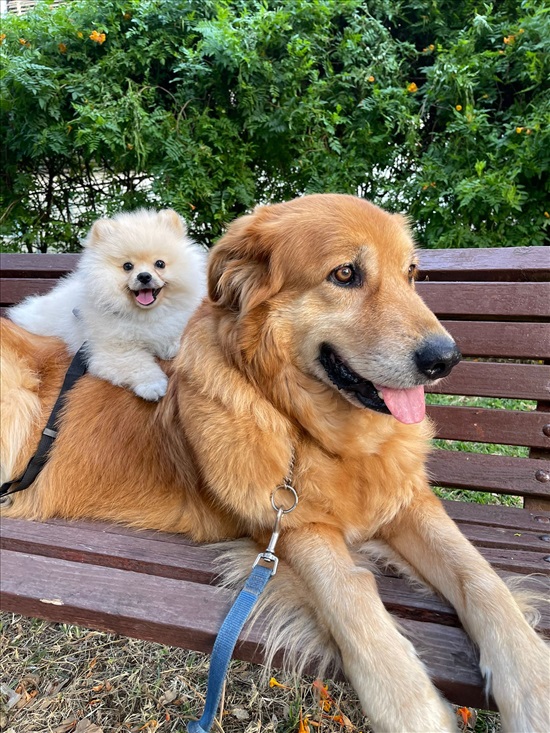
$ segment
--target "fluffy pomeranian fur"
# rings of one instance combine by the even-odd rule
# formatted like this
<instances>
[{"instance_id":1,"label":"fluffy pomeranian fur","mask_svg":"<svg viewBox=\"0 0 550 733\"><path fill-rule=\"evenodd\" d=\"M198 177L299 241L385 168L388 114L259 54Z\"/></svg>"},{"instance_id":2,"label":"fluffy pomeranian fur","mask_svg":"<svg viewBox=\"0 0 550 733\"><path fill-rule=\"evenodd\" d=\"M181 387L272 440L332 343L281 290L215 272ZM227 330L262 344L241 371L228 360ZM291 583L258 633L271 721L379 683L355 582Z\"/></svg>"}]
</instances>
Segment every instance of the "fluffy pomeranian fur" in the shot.
<instances>
[{"instance_id":1,"label":"fluffy pomeranian fur","mask_svg":"<svg viewBox=\"0 0 550 733\"><path fill-rule=\"evenodd\" d=\"M171 359L178 352L182 331L190 315L205 294L206 254L188 238L184 221L174 210L142 210L96 221L84 243L84 250L76 270L45 295L32 296L10 310L9 316L14 322L35 334L60 337L74 354L85 341L89 372L116 385L130 388L143 399L156 400L165 395L168 379L154 358Z\"/></svg>"},{"instance_id":2,"label":"fluffy pomeranian fur","mask_svg":"<svg viewBox=\"0 0 550 733\"><path fill-rule=\"evenodd\" d=\"M502 716L502 729L510 733L550 731L549 649L528 623L509 589L454 524L430 489L425 468L432 428L424 416L423 388L448 372L459 357L452 339L416 293L414 283L416 256L406 220L349 195L315 195L259 209L233 223L209 256L208 297L189 320L178 356L171 362L167 396L155 405L86 375L72 391L47 465L30 489L15 495L7 516L42 519L50 517L110 519L132 525L183 533L200 542L248 536L265 547L275 518L270 497L294 465L293 480L300 502L284 519L277 549L281 568L270 585L273 646L301 638L309 649L316 640L337 654L376 731L455 731L457 718L436 689L409 639L405 638L382 603L371 568L356 562L352 547L371 542L451 601L480 654L480 664ZM43 419L56 395L67 360L58 341L32 336L8 321L3 328L3 392L11 398L2 408L2 449L11 461L5 474L19 475L36 445ZM234 553L233 580L249 562L246 551Z\"/></svg>"}]
</instances>

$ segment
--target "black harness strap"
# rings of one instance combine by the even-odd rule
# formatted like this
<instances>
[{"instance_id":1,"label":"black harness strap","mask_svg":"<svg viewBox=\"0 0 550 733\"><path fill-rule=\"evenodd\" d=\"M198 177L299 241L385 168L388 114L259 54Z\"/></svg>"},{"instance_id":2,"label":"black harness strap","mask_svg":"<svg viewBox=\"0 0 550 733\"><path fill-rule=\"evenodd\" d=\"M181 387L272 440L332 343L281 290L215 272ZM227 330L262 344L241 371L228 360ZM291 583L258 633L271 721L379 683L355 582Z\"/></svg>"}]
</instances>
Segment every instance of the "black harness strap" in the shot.
<instances>
[{"instance_id":1,"label":"black harness strap","mask_svg":"<svg viewBox=\"0 0 550 733\"><path fill-rule=\"evenodd\" d=\"M78 379L86 373L87 368L85 356L85 349L83 345L75 355L65 376L62 387L43 432L35 454L30 460L21 478L12 480L5 483L0 487L0 498L23 490L29 487L40 473L47 461L49 451L57 435L57 424L58 414L64 403L66 394L74 385Z\"/></svg>"}]
</instances>

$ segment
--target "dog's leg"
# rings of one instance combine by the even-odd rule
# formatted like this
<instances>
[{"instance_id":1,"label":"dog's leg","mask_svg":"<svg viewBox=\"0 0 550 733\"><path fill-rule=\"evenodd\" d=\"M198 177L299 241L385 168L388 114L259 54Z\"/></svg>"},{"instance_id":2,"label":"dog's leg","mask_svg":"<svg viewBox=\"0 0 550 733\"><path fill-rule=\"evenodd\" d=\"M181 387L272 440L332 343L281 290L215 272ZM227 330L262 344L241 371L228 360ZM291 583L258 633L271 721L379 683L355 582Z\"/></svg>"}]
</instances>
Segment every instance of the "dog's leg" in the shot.
<instances>
[{"instance_id":1,"label":"dog's leg","mask_svg":"<svg viewBox=\"0 0 550 733\"><path fill-rule=\"evenodd\" d=\"M401 512L396 520L384 530L384 539L422 576L445 596L455 607L464 626L480 649L480 666L502 715L503 730L509 733L542 733L550 730L550 649L528 624L508 588L448 516L438 499L426 487L426 492L419 495L409 508Z\"/></svg>"},{"instance_id":2,"label":"dog's leg","mask_svg":"<svg viewBox=\"0 0 550 733\"><path fill-rule=\"evenodd\" d=\"M340 649L346 674L358 693L363 707L377 732L395 733L436 731L442 733L456 730L456 722L450 706L442 699L417 656L411 643L400 634L393 620L382 604L373 574L367 570L356 566L346 547L344 539L338 531L323 525L312 525L295 530L288 530L281 538L281 554L296 572L310 595L312 604L329 629Z\"/></svg>"},{"instance_id":3,"label":"dog's leg","mask_svg":"<svg viewBox=\"0 0 550 733\"><path fill-rule=\"evenodd\" d=\"M166 394L169 379L150 353L145 350L128 344L118 345L108 343L104 344L95 341L90 351L88 359L89 372L118 386L128 387L145 400L156 401Z\"/></svg>"}]
</instances>

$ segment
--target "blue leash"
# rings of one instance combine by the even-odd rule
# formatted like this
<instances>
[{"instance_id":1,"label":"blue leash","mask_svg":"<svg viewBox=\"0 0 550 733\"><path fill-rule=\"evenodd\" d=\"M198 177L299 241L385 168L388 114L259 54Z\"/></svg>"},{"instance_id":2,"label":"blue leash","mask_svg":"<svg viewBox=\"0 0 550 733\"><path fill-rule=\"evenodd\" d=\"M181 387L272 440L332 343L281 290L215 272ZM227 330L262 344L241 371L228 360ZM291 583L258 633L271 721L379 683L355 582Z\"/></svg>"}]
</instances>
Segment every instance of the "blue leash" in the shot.
<instances>
[{"instance_id":1,"label":"blue leash","mask_svg":"<svg viewBox=\"0 0 550 733\"><path fill-rule=\"evenodd\" d=\"M220 702L223 684L232 654L240 633L255 604L273 573L271 568L256 565L253 569L244 586L221 626L213 648L209 673L207 694L204 712L199 721L191 721L188 725L188 733L209 733Z\"/></svg>"},{"instance_id":2,"label":"blue leash","mask_svg":"<svg viewBox=\"0 0 550 733\"><path fill-rule=\"evenodd\" d=\"M248 578L220 628L212 652L208 680L207 693L204 711L199 721L189 721L187 728L188 733L209 733L220 702L224 680L231 657L241 631L260 595L277 569L278 559L273 552L280 533L280 522L283 515L293 510L298 502L298 497L293 487L287 481L273 492L271 503L277 514L274 529L268 546L264 552L259 554ZM275 505L274 496L279 489L286 489L292 493L294 502L289 510Z\"/></svg>"}]
</instances>

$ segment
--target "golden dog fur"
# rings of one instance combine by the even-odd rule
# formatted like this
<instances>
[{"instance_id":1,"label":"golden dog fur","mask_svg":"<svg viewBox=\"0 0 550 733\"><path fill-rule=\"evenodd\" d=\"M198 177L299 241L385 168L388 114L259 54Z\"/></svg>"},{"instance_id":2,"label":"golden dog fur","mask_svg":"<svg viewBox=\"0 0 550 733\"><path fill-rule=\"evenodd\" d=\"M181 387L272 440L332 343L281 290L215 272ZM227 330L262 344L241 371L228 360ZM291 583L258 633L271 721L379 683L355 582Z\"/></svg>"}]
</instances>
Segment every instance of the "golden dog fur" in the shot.
<instances>
[{"instance_id":1,"label":"golden dog fur","mask_svg":"<svg viewBox=\"0 0 550 733\"><path fill-rule=\"evenodd\" d=\"M411 645L401 634L380 601L373 573L355 564L349 550L352 544L377 539L453 603L467 631L480 649L481 666L502 714L503 729L511 733L549 730L549 650L525 620L507 587L455 526L429 488L424 467L432 430L427 420L406 425L387 415L359 406L331 385L318 362L320 344L330 342L365 379L392 387L411 387L422 382L412 368L411 353L427 336L447 334L416 293L410 275L416 254L404 219L351 196L317 195L259 209L235 222L210 255L208 297L189 322L179 354L169 368L169 392L159 404L147 403L121 389L87 375L72 391L49 462L33 486L15 497L4 515L40 519L54 516L109 519L136 526L186 533L198 542L246 536L265 543L274 521L270 495L288 473L293 452L295 456L294 484L299 495L298 508L286 517L277 553L290 571L282 573L291 606L296 597L340 651L345 671L377 731L450 731L456 728L453 712L434 687ZM23 472L60 386L68 360L61 343L29 334L4 321L2 355L2 439L3 480ZM339 287L330 274L346 263L357 263L365 277L359 288Z\"/></svg>"}]
</instances>

